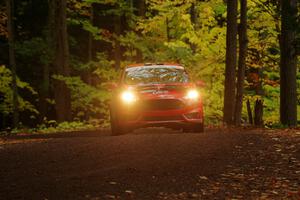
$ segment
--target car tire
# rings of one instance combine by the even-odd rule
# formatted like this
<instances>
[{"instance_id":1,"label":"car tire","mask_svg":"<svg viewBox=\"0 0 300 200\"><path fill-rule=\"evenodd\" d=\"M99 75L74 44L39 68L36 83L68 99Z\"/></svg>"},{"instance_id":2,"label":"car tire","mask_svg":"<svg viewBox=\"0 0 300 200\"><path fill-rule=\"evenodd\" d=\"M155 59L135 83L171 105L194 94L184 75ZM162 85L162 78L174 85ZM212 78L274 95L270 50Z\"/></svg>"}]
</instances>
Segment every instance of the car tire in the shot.
<instances>
[{"instance_id":1,"label":"car tire","mask_svg":"<svg viewBox=\"0 0 300 200\"><path fill-rule=\"evenodd\" d=\"M184 126L182 129L183 134L184 133L188 133L193 132L192 127L190 126Z\"/></svg>"},{"instance_id":2,"label":"car tire","mask_svg":"<svg viewBox=\"0 0 300 200\"><path fill-rule=\"evenodd\" d=\"M118 126L114 120L111 120L111 135L114 136L122 135L123 133L122 128L121 130L119 126Z\"/></svg>"},{"instance_id":3,"label":"car tire","mask_svg":"<svg viewBox=\"0 0 300 200\"><path fill-rule=\"evenodd\" d=\"M198 123L194 125L193 126L193 132L198 133L203 133L204 131L204 124L202 123Z\"/></svg>"},{"instance_id":4,"label":"car tire","mask_svg":"<svg viewBox=\"0 0 300 200\"><path fill-rule=\"evenodd\" d=\"M203 133L204 131L204 124L202 123L196 123L198 124L193 124L184 126L182 129L183 132L186 133Z\"/></svg>"}]
</instances>

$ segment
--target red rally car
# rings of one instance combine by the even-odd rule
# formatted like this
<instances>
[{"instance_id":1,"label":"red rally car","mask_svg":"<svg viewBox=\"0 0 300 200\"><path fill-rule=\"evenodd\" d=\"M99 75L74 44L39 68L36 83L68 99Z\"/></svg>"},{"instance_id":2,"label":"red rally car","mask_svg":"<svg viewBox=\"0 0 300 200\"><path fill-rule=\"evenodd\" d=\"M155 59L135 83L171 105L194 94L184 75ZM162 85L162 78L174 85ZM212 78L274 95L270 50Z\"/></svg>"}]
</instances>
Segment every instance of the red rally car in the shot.
<instances>
[{"instance_id":1,"label":"red rally car","mask_svg":"<svg viewBox=\"0 0 300 200\"><path fill-rule=\"evenodd\" d=\"M113 93L110 106L110 118L112 135L119 135L141 127L157 126L166 127L177 129L181 129L188 132L204 132L203 105L201 95L199 91L200 82L196 83L192 82L184 67L176 64L136 64L125 68L122 73L119 83L114 85Z\"/></svg>"}]
</instances>

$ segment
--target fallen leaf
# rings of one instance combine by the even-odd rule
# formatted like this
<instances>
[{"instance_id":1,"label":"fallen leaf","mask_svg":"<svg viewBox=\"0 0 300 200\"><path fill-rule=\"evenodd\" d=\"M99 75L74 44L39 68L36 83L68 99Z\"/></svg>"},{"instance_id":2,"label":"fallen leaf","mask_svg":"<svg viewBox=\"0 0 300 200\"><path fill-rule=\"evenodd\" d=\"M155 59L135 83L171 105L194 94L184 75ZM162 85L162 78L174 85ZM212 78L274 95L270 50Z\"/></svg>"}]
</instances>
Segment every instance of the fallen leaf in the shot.
<instances>
[{"instance_id":1,"label":"fallen leaf","mask_svg":"<svg viewBox=\"0 0 300 200\"><path fill-rule=\"evenodd\" d=\"M131 196L134 195L134 192L130 190L126 190L125 192L126 194Z\"/></svg>"},{"instance_id":2,"label":"fallen leaf","mask_svg":"<svg viewBox=\"0 0 300 200\"><path fill-rule=\"evenodd\" d=\"M209 179L205 176L200 176L198 177L202 180L207 180Z\"/></svg>"}]
</instances>

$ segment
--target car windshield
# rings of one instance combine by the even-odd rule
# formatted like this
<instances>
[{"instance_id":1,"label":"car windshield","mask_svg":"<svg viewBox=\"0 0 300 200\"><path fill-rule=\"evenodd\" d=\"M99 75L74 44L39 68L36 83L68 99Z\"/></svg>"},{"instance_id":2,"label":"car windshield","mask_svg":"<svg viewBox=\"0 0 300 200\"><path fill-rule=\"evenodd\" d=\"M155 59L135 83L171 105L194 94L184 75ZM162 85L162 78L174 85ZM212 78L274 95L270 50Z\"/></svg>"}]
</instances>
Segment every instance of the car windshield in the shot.
<instances>
[{"instance_id":1,"label":"car windshield","mask_svg":"<svg viewBox=\"0 0 300 200\"><path fill-rule=\"evenodd\" d=\"M130 85L139 84L150 84L171 83L185 83L189 81L189 79L188 75L182 66L141 66L139 67L131 67L126 69L125 74L124 81L125 83Z\"/></svg>"}]
</instances>

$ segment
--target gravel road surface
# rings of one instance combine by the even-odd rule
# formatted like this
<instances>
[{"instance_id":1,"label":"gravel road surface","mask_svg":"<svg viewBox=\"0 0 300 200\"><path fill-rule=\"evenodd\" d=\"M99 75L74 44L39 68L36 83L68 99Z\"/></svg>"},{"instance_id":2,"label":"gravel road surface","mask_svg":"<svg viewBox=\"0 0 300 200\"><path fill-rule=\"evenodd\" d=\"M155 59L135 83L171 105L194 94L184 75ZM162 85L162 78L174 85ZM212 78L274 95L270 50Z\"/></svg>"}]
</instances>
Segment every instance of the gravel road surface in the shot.
<instances>
[{"instance_id":1,"label":"gravel road surface","mask_svg":"<svg viewBox=\"0 0 300 200\"><path fill-rule=\"evenodd\" d=\"M123 199L257 199L300 199L300 135L295 131L282 133L259 130L227 129L209 129L204 133L183 133L167 129L157 128L149 128L139 130L133 133L120 136L110 136L108 130L85 132L62 133L42 135L23 135L0 139L0 199Z\"/></svg>"}]
</instances>

